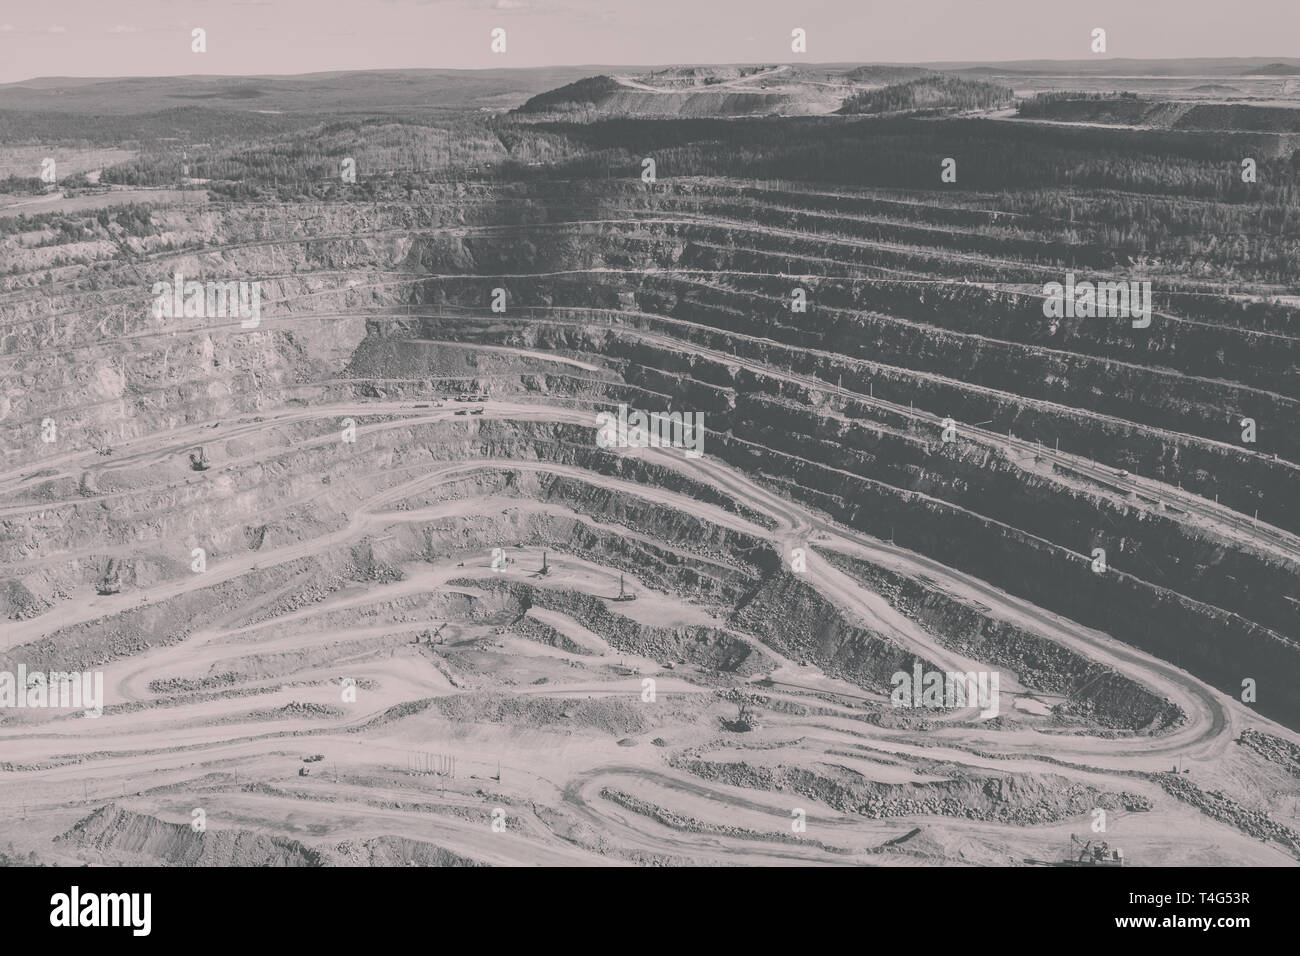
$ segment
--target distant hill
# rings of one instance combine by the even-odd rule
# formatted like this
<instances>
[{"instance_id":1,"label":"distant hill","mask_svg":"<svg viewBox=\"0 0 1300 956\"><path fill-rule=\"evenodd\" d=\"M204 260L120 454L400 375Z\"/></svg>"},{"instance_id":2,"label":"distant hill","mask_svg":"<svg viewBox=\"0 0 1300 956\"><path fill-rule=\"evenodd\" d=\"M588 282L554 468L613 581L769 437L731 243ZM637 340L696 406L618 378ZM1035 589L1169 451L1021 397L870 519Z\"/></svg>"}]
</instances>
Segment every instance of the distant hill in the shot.
<instances>
[{"instance_id":1,"label":"distant hill","mask_svg":"<svg viewBox=\"0 0 1300 956\"><path fill-rule=\"evenodd\" d=\"M1060 92L1039 95L1020 103L1019 117L1063 122L1114 125L1183 130L1210 130L1291 133L1300 132L1300 108L1256 106L1242 103L1212 103L1142 98L1129 93L1106 95Z\"/></svg>"},{"instance_id":2,"label":"distant hill","mask_svg":"<svg viewBox=\"0 0 1300 956\"><path fill-rule=\"evenodd\" d=\"M866 85L885 85L898 83L934 74L933 70L919 67L888 65L865 65L851 70L844 74L844 79L850 83Z\"/></svg>"},{"instance_id":3,"label":"distant hill","mask_svg":"<svg viewBox=\"0 0 1300 956\"><path fill-rule=\"evenodd\" d=\"M932 74L877 89L859 91L846 98L839 112L846 114L865 114L934 109L987 109L1009 106L1014 102L1014 92L1009 88L998 84L942 74Z\"/></svg>"},{"instance_id":4,"label":"distant hill","mask_svg":"<svg viewBox=\"0 0 1300 956\"><path fill-rule=\"evenodd\" d=\"M1091 56L1079 59L988 60L901 62L865 64L858 62L840 62L801 65L800 69L848 75L853 70L891 70L957 74L1068 76L1091 75L1218 77L1235 77L1245 75L1260 75L1260 71L1273 64L1300 69L1300 56L1146 58ZM901 82L916 77L905 75L873 80L867 71L857 82L864 84ZM616 69L607 72L622 72Z\"/></svg>"},{"instance_id":5,"label":"distant hill","mask_svg":"<svg viewBox=\"0 0 1300 956\"><path fill-rule=\"evenodd\" d=\"M1284 57L1165 58L1159 59L1144 59L1096 56L1088 59L1064 60L1023 60L990 62L966 61L929 62L915 65L943 72L967 72L984 74L1061 76L1076 75L1173 76L1227 76L1258 75L1272 64L1300 69L1300 59Z\"/></svg>"},{"instance_id":6,"label":"distant hill","mask_svg":"<svg viewBox=\"0 0 1300 956\"><path fill-rule=\"evenodd\" d=\"M469 109L510 109L537 93L569 83L593 72L590 66L527 69L471 70L404 70L337 72L283 76L204 76L96 78L45 78L0 86L0 108L5 110L108 115L140 114L193 105L222 109L290 113L341 113L391 110L438 112Z\"/></svg>"},{"instance_id":7,"label":"distant hill","mask_svg":"<svg viewBox=\"0 0 1300 956\"><path fill-rule=\"evenodd\" d=\"M643 117L736 117L776 115L815 115L832 113L839 107L846 92L853 89L843 75L783 66L669 68L638 75L606 75L592 76L530 98L515 111L524 114Z\"/></svg>"},{"instance_id":8,"label":"distant hill","mask_svg":"<svg viewBox=\"0 0 1300 956\"><path fill-rule=\"evenodd\" d=\"M581 79L566 85L532 97L519 107L517 111L525 113L545 113L570 111L601 104L623 87L610 76L601 75Z\"/></svg>"},{"instance_id":9,"label":"distant hill","mask_svg":"<svg viewBox=\"0 0 1300 956\"><path fill-rule=\"evenodd\" d=\"M670 90L708 87L723 83L735 82L760 73L769 73L775 70L775 66L763 66L743 67L725 66L713 67L692 66L688 67L673 67L660 70L654 70L640 79L657 89Z\"/></svg>"},{"instance_id":10,"label":"distant hill","mask_svg":"<svg viewBox=\"0 0 1300 956\"><path fill-rule=\"evenodd\" d=\"M1300 75L1300 66L1296 66L1284 63L1272 63L1260 68L1246 71L1243 75L1258 75L1281 76Z\"/></svg>"}]
</instances>

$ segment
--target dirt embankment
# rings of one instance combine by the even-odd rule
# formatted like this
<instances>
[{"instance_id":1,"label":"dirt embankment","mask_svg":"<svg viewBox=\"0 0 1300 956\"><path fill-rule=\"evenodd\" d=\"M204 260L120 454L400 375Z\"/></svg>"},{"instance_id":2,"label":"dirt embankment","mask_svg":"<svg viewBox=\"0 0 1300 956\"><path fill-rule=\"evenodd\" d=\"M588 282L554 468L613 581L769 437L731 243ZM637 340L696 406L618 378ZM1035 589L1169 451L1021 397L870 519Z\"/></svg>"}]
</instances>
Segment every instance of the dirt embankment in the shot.
<instances>
[{"instance_id":1,"label":"dirt embankment","mask_svg":"<svg viewBox=\"0 0 1300 956\"><path fill-rule=\"evenodd\" d=\"M382 836L369 839L362 842L348 841L334 845L328 849L329 865L368 866L475 867L481 867L489 865L430 843L399 836Z\"/></svg>"},{"instance_id":2,"label":"dirt embankment","mask_svg":"<svg viewBox=\"0 0 1300 956\"><path fill-rule=\"evenodd\" d=\"M932 665L916 657L882 635L849 623L844 613L814 588L789 572L779 571L765 577L732 614L730 622L791 659L812 661L826 673L880 693L889 693L891 675L901 670L910 673L914 664L920 662L927 671Z\"/></svg>"},{"instance_id":3,"label":"dirt embankment","mask_svg":"<svg viewBox=\"0 0 1300 956\"><path fill-rule=\"evenodd\" d=\"M519 604L521 614L532 606L565 614L601 637L617 650L662 661L682 660L709 670L744 676L762 673L773 665L771 658L734 633L722 629L695 625L669 628L644 625L608 609L603 599L575 591L536 587L524 583L504 581L464 579L450 582L453 586L477 587L510 594Z\"/></svg>"},{"instance_id":4,"label":"dirt embankment","mask_svg":"<svg viewBox=\"0 0 1300 956\"><path fill-rule=\"evenodd\" d=\"M1028 688L1071 698L1056 709L1061 718L1079 718L1108 727L1155 734L1177 727L1186 717L1178 707L1136 682L1010 622L992 616L934 586L821 547L817 553L883 597L947 646L966 656L1010 669Z\"/></svg>"},{"instance_id":5,"label":"dirt embankment","mask_svg":"<svg viewBox=\"0 0 1300 956\"><path fill-rule=\"evenodd\" d=\"M511 632L525 639L530 640L571 653L586 656L593 656L596 652L579 643L549 624L525 614L507 626Z\"/></svg>"},{"instance_id":6,"label":"dirt embankment","mask_svg":"<svg viewBox=\"0 0 1300 956\"><path fill-rule=\"evenodd\" d=\"M1283 768L1293 776L1300 777L1300 747L1279 737L1252 729L1245 729L1240 736L1238 742L1257 752L1267 760Z\"/></svg>"},{"instance_id":7,"label":"dirt embankment","mask_svg":"<svg viewBox=\"0 0 1300 956\"><path fill-rule=\"evenodd\" d=\"M1050 823L1086 814L1097 807L1142 811L1150 809L1150 802L1139 794L1102 791L1052 775L1014 774L991 776L967 773L939 783L893 784L867 781L858 774L839 766L820 764L809 767L760 767L738 762L719 763L685 756L673 759L674 765L705 779L753 789L788 791L821 801L835 809L877 819L920 814L957 817L1026 826Z\"/></svg>"},{"instance_id":8,"label":"dirt embankment","mask_svg":"<svg viewBox=\"0 0 1300 956\"><path fill-rule=\"evenodd\" d=\"M768 832L733 826L712 824L675 812L617 789L605 787L599 792L602 797L629 811L645 816L669 828L683 832L713 836L734 837L752 840L800 845L812 845L831 853L845 853L849 851L789 833L774 831Z\"/></svg>"},{"instance_id":9,"label":"dirt embankment","mask_svg":"<svg viewBox=\"0 0 1300 956\"><path fill-rule=\"evenodd\" d=\"M1148 775L1175 797L1195 807L1214 819L1229 824L1258 839L1277 842L1300 860L1300 832L1272 819L1265 810L1246 807L1221 791L1205 791L1176 773L1159 773Z\"/></svg>"},{"instance_id":10,"label":"dirt embankment","mask_svg":"<svg viewBox=\"0 0 1300 956\"><path fill-rule=\"evenodd\" d=\"M258 834L248 830L223 828L214 823L202 832L196 832L191 825L167 823L154 817L131 812L110 804L95 811L58 839L94 853L107 862L139 861L145 863L186 866L324 866L320 852L293 840Z\"/></svg>"},{"instance_id":11,"label":"dirt embankment","mask_svg":"<svg viewBox=\"0 0 1300 956\"><path fill-rule=\"evenodd\" d=\"M533 696L512 696L500 693L469 693L437 698L432 708L459 725L468 726L484 723L502 723L517 727L540 728L585 728L622 737L644 733L648 729L647 710L639 701L620 698L591 698L579 699Z\"/></svg>"},{"instance_id":12,"label":"dirt embankment","mask_svg":"<svg viewBox=\"0 0 1300 956\"><path fill-rule=\"evenodd\" d=\"M80 856L113 865L215 866L226 867L414 866L449 867L488 865L430 843L400 836L380 836L361 841L346 841L328 846L312 847L291 839L263 835L244 829L224 829L212 821L204 832L196 832L190 824L173 824L110 804L95 810L57 840L76 847Z\"/></svg>"}]
</instances>

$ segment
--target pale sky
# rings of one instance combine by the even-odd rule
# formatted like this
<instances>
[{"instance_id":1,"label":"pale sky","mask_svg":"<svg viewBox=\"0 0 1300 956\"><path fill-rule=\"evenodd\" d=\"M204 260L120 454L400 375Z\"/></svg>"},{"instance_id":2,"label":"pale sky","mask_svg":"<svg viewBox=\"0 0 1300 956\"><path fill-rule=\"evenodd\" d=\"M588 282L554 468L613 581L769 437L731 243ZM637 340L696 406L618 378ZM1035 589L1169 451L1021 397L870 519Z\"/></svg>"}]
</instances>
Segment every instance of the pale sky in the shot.
<instances>
[{"instance_id":1,"label":"pale sky","mask_svg":"<svg viewBox=\"0 0 1300 956\"><path fill-rule=\"evenodd\" d=\"M1284 56L1300 54L1300 0L818 0L0 0L0 83L45 76L116 76L198 74L279 74L374 68L490 68L556 65L775 62L893 62L1089 58L1091 29L1104 26L1108 33L1108 55L1119 57ZM790 31L796 26L807 30L807 56L790 53ZM489 31L498 26L507 30L507 53L491 53ZM207 30L207 53L191 53L191 29Z\"/></svg>"}]
</instances>

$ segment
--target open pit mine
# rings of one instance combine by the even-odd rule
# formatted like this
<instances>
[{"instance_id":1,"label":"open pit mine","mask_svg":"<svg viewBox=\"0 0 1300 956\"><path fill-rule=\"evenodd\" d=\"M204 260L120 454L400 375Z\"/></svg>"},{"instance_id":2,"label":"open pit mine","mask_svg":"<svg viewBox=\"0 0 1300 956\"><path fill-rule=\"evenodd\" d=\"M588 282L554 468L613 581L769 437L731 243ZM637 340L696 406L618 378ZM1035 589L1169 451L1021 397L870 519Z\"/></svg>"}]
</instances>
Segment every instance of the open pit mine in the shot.
<instances>
[{"instance_id":1,"label":"open pit mine","mask_svg":"<svg viewBox=\"0 0 1300 956\"><path fill-rule=\"evenodd\" d=\"M434 114L386 89L384 73L325 80L255 78L257 112L227 78L177 78L154 90L85 82L55 104L41 87L1 87L7 160L31 167L0 194L0 863L201 866L761 865L1008 866L1296 865L1300 848L1300 351L1297 127L1220 102L1212 130L1125 126L1097 96L1076 129L1067 97L886 68L762 67L599 76L533 74ZM1151 283L1148 323L1084 307L1044 311L1045 287L1071 282ZM62 172L27 188L48 154ZM121 116L89 120L110 92Z\"/></svg>"}]
</instances>

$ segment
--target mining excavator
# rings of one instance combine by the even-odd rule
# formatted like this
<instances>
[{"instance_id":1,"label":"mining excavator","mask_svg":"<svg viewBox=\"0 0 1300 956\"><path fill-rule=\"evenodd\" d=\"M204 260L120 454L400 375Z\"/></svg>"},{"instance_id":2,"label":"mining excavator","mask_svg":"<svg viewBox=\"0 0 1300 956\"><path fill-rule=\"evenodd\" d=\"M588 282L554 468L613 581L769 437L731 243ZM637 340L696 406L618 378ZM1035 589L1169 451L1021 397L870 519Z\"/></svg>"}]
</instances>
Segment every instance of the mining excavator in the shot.
<instances>
[{"instance_id":1,"label":"mining excavator","mask_svg":"<svg viewBox=\"0 0 1300 956\"><path fill-rule=\"evenodd\" d=\"M1094 844L1092 840L1082 841L1071 833L1071 843L1059 860L1041 860L1030 858L1023 861L1030 865L1056 867L1121 867L1125 866L1123 851L1119 848L1110 848L1106 842L1100 841Z\"/></svg>"},{"instance_id":2,"label":"mining excavator","mask_svg":"<svg viewBox=\"0 0 1300 956\"><path fill-rule=\"evenodd\" d=\"M203 471L209 469L209 464L206 455L206 451L204 446L200 446L195 454L193 451L189 456L190 463L192 470L199 471Z\"/></svg>"},{"instance_id":3,"label":"mining excavator","mask_svg":"<svg viewBox=\"0 0 1300 956\"><path fill-rule=\"evenodd\" d=\"M1105 841L1099 841L1094 844L1092 840L1081 842L1075 835L1071 834L1071 850L1069 855L1057 865L1066 866L1095 867L1120 867L1124 865L1123 851L1119 848L1111 849Z\"/></svg>"},{"instance_id":4,"label":"mining excavator","mask_svg":"<svg viewBox=\"0 0 1300 956\"><path fill-rule=\"evenodd\" d=\"M116 559L110 558L104 575L97 586L98 593L102 595L110 595L119 593L121 589L121 582Z\"/></svg>"}]
</instances>

